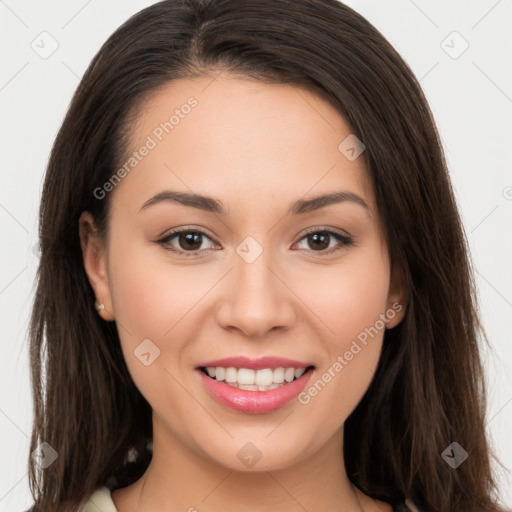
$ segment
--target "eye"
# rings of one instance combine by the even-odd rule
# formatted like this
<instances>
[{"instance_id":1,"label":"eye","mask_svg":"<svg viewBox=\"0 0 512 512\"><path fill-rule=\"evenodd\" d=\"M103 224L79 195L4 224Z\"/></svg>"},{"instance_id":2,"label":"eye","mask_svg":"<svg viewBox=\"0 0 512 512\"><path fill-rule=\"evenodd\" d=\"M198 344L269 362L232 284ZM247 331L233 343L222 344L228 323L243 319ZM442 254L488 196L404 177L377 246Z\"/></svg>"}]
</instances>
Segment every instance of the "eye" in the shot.
<instances>
[{"instance_id":1,"label":"eye","mask_svg":"<svg viewBox=\"0 0 512 512\"><path fill-rule=\"evenodd\" d=\"M352 238L344 234L326 229L319 230L318 228L314 228L314 230L309 231L298 243L299 245L303 239L311 247L313 252L325 254L330 254L342 249L344 247L355 244ZM338 245L330 245L333 241L338 241Z\"/></svg>"},{"instance_id":2,"label":"eye","mask_svg":"<svg viewBox=\"0 0 512 512\"><path fill-rule=\"evenodd\" d=\"M173 252L186 255L187 256L194 256L197 251L206 250L203 245L204 239L212 240L203 231L188 229L182 229L180 230L174 230L163 238L157 241L164 249ZM177 249L171 242L176 238Z\"/></svg>"},{"instance_id":3,"label":"eye","mask_svg":"<svg viewBox=\"0 0 512 512\"><path fill-rule=\"evenodd\" d=\"M206 240L214 241L202 231L188 228L186 229L176 229L161 239L156 242L166 250L187 256L196 256L198 252L209 250L203 245ZM310 245L311 249L305 248L313 252L320 253L321 255L330 254L350 245L354 245L353 239L345 234L326 229L322 229L314 228L299 240L296 245L301 243L303 240ZM332 246L331 243L337 241L337 245Z\"/></svg>"}]
</instances>

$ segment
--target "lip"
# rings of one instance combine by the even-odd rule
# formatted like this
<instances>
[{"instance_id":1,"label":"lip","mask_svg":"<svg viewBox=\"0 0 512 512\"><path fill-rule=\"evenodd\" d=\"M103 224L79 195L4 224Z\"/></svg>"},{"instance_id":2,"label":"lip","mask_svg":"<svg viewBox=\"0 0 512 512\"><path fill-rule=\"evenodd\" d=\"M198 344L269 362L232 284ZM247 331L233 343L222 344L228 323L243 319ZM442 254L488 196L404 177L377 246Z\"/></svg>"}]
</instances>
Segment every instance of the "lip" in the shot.
<instances>
[{"instance_id":1,"label":"lip","mask_svg":"<svg viewBox=\"0 0 512 512\"><path fill-rule=\"evenodd\" d=\"M218 403L236 411L249 414L256 414L269 413L282 407L294 399L303 390L313 374L315 367L309 369L299 378L276 389L265 391L255 391L241 390L228 385L222 381L217 381L211 378L207 375L199 368L195 370L209 393ZM216 366L223 366L227 360L222 360L224 364L219 364Z\"/></svg>"},{"instance_id":2,"label":"lip","mask_svg":"<svg viewBox=\"0 0 512 512\"><path fill-rule=\"evenodd\" d=\"M227 368L229 367L255 369L253 370L265 369L269 368L274 369L281 367L286 368L306 368L314 365L311 363L306 363L294 360L270 356L254 359L242 356L238 356L204 362L196 366L196 369L203 367L222 367Z\"/></svg>"}]
</instances>

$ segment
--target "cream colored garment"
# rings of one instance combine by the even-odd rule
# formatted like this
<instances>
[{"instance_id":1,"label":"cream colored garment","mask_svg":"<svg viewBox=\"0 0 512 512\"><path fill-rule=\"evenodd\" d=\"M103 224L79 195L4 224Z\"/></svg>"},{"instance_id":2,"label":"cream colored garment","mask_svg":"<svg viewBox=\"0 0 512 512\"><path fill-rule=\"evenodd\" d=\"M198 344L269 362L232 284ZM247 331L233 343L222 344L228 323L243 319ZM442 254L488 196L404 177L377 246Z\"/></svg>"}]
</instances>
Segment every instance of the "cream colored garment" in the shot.
<instances>
[{"instance_id":1,"label":"cream colored garment","mask_svg":"<svg viewBox=\"0 0 512 512\"><path fill-rule=\"evenodd\" d=\"M110 491L105 485L95 491L90 497L86 503L81 510L81 512L118 512L111 497Z\"/></svg>"},{"instance_id":2,"label":"cream colored garment","mask_svg":"<svg viewBox=\"0 0 512 512\"><path fill-rule=\"evenodd\" d=\"M80 512L118 512L111 497L110 490L104 486L94 492L84 506ZM419 512L415 506L410 500L406 500L406 504L411 511L412 512Z\"/></svg>"},{"instance_id":3,"label":"cream colored garment","mask_svg":"<svg viewBox=\"0 0 512 512\"><path fill-rule=\"evenodd\" d=\"M411 512L419 512L418 508L415 505L411 500L407 499L405 501L405 505L409 508Z\"/></svg>"}]
</instances>

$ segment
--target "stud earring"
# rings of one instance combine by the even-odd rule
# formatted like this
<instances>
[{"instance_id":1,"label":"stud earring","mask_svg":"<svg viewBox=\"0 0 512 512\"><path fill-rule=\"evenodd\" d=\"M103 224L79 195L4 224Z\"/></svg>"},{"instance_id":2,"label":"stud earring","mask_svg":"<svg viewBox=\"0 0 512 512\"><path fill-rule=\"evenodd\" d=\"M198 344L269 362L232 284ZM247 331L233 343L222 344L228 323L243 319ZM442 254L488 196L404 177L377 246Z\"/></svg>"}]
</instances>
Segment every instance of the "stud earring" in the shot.
<instances>
[{"instance_id":1,"label":"stud earring","mask_svg":"<svg viewBox=\"0 0 512 512\"><path fill-rule=\"evenodd\" d=\"M95 308L98 312L105 309L105 308L104 304L99 304L97 301L95 304Z\"/></svg>"}]
</instances>

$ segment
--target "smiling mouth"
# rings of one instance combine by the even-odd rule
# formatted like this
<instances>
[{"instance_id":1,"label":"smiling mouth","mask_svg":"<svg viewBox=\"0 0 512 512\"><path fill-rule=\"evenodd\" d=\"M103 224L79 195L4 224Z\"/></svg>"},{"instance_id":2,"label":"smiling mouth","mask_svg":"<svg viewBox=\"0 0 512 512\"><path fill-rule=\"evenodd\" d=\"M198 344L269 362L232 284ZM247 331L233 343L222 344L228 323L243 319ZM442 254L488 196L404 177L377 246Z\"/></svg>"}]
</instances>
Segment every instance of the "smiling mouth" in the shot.
<instances>
[{"instance_id":1,"label":"smiling mouth","mask_svg":"<svg viewBox=\"0 0 512 512\"><path fill-rule=\"evenodd\" d=\"M247 368L223 367L207 367L202 366L198 369L214 381L221 382L234 388L249 391L269 391L286 385L298 379L307 372L312 371L315 367L311 365L305 368L281 367L273 369L269 368L256 370Z\"/></svg>"}]
</instances>

